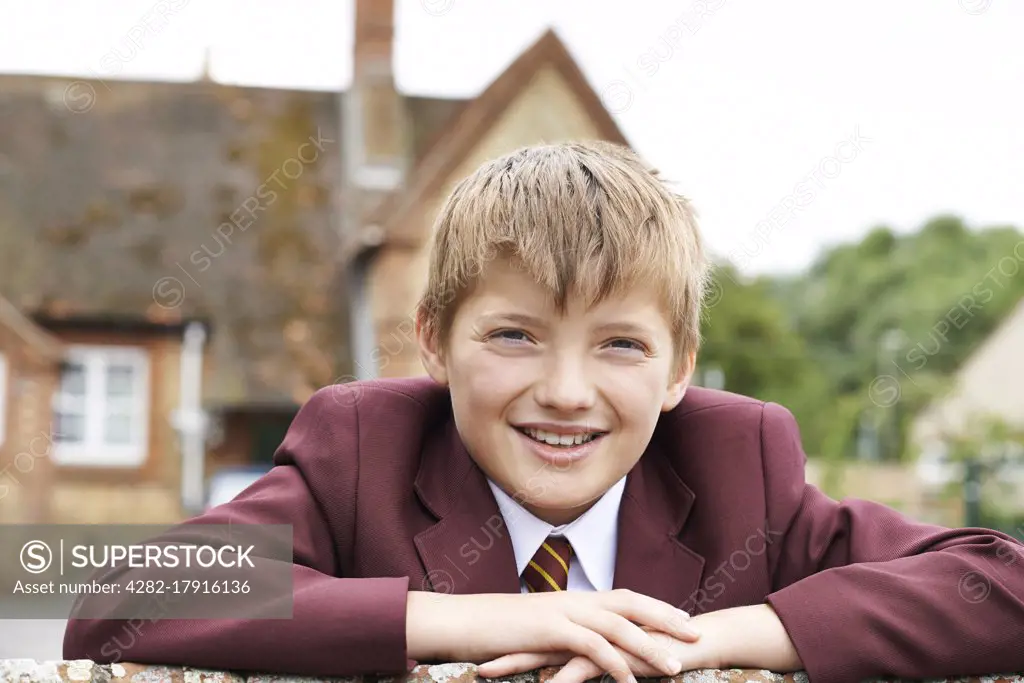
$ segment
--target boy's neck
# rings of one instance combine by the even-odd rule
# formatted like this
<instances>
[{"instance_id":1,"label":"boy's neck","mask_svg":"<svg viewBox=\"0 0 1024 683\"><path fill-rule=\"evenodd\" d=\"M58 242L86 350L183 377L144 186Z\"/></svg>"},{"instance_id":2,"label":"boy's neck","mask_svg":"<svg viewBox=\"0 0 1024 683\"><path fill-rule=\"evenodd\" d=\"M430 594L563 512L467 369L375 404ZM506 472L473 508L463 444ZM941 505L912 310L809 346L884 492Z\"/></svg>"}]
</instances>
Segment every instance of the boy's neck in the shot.
<instances>
[{"instance_id":1,"label":"boy's neck","mask_svg":"<svg viewBox=\"0 0 1024 683\"><path fill-rule=\"evenodd\" d=\"M598 498L578 507L567 509L562 509L540 508L524 502L523 507L533 515L543 521L556 527L562 526L574 521L584 514L597 502Z\"/></svg>"}]
</instances>

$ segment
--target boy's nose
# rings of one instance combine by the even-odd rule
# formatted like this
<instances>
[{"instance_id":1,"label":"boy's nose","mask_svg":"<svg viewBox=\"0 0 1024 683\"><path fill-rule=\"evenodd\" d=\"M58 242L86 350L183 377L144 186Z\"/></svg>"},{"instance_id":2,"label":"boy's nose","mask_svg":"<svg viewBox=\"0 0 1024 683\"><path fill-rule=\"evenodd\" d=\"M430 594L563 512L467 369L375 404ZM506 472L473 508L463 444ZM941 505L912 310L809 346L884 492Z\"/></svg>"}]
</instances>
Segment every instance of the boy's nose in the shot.
<instances>
[{"instance_id":1,"label":"boy's nose","mask_svg":"<svg viewBox=\"0 0 1024 683\"><path fill-rule=\"evenodd\" d=\"M568 412L588 409L594 406L596 391L585 370L582 363L575 361L566 361L551 364L537 384L536 397L538 404L559 411Z\"/></svg>"}]
</instances>

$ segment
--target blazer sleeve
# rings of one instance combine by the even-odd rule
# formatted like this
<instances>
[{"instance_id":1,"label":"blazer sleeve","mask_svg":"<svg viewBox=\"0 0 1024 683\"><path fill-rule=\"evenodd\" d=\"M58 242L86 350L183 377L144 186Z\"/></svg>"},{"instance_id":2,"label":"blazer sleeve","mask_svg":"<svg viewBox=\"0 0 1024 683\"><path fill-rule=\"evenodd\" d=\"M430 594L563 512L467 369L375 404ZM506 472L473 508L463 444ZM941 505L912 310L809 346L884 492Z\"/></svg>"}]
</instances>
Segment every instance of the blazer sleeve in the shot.
<instances>
[{"instance_id":1,"label":"blazer sleeve","mask_svg":"<svg viewBox=\"0 0 1024 683\"><path fill-rule=\"evenodd\" d=\"M783 623L812 681L858 681L873 677L921 678L1024 671L1024 546L1006 534L982 528L950 529L916 522L883 505L853 498L838 503L804 481L805 458L796 421L787 409L768 402L762 414L762 453L767 491L767 521L772 541L767 550L774 591L765 598Z\"/></svg>"},{"instance_id":2,"label":"blazer sleeve","mask_svg":"<svg viewBox=\"0 0 1024 683\"><path fill-rule=\"evenodd\" d=\"M342 676L401 673L417 664L406 657L406 610L409 577L347 578L340 576L340 553L351 552L358 462L358 424L355 401L336 401L329 392L346 390L332 386L315 394L299 411L275 456L274 468L234 499L186 522L202 524L290 524L292 528L292 618L282 619L71 619L66 627L63 650L65 659L90 659L102 663L121 661L317 676ZM334 539L323 510L324 501L316 499L308 482L310 477L329 477L335 511L352 526L337 532L347 538Z\"/></svg>"}]
</instances>

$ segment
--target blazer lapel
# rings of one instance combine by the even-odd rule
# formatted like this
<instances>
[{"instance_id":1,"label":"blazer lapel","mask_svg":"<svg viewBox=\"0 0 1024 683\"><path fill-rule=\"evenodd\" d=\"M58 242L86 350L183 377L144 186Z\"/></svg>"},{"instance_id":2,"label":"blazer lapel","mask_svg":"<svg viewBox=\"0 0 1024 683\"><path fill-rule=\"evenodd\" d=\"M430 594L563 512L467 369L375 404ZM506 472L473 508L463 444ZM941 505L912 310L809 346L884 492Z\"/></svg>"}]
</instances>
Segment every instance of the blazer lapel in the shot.
<instances>
[{"instance_id":1,"label":"blazer lapel","mask_svg":"<svg viewBox=\"0 0 1024 683\"><path fill-rule=\"evenodd\" d=\"M472 459L458 434L454 421L450 419L444 430L427 444L415 484L415 490L421 501L439 521L415 536L415 546L427 573L421 586L412 585L411 589L460 594L499 593L520 593L520 583L511 539L484 474Z\"/></svg>"},{"instance_id":2,"label":"blazer lapel","mask_svg":"<svg viewBox=\"0 0 1024 683\"><path fill-rule=\"evenodd\" d=\"M654 440L628 476L620 508L614 582L614 588L626 588L661 600L694 614L695 599L702 578L705 559L681 541L679 535L691 511L696 496L671 466L658 442Z\"/></svg>"}]
</instances>

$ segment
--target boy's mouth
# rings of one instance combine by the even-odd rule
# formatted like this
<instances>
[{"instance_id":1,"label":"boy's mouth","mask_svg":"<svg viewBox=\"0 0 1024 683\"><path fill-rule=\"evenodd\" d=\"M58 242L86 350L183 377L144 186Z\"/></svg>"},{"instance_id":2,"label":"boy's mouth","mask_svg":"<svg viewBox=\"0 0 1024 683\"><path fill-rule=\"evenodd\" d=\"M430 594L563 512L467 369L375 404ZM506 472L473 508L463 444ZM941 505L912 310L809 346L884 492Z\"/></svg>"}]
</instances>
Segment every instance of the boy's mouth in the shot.
<instances>
[{"instance_id":1,"label":"boy's mouth","mask_svg":"<svg viewBox=\"0 0 1024 683\"><path fill-rule=\"evenodd\" d=\"M550 446L567 449L591 442L604 436L607 432L600 431L580 432L569 434L559 434L534 428L513 426L516 430L533 440Z\"/></svg>"}]
</instances>

